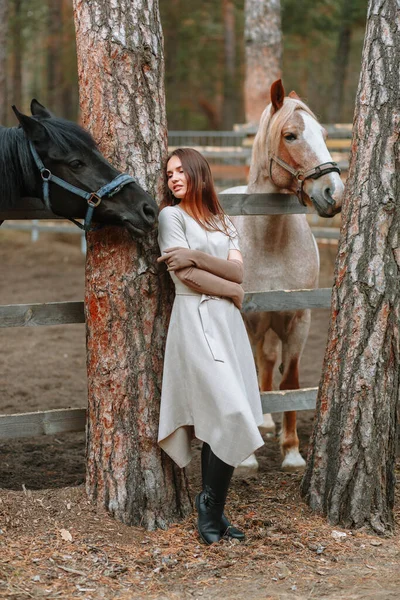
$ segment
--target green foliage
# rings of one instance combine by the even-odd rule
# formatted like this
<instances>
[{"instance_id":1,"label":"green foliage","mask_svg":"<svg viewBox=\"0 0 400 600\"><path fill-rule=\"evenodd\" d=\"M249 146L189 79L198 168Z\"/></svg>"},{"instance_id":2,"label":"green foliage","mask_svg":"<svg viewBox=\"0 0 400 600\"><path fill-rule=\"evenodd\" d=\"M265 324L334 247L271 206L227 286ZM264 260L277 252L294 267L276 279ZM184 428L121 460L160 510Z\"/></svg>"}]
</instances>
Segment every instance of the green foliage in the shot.
<instances>
[{"instance_id":1,"label":"green foliage","mask_svg":"<svg viewBox=\"0 0 400 600\"><path fill-rule=\"evenodd\" d=\"M56 106L48 107L68 118L76 119L78 112L78 95L75 36L72 7L72 0L58 0L57 5L58 10L57 19L57 30L56 39L52 38L50 23L50 0L9 0L9 30L10 34L8 38L9 66L9 77L8 104L13 104L16 100L13 90L15 86L15 80L19 77L22 82L22 96L20 109L28 113L31 98L35 97L43 103L48 103L53 97L48 75L48 63L55 46L58 50L59 68L60 72L59 83L61 88L60 95L65 94L65 107L59 101ZM21 69L16 69L14 60L18 50L21 54Z\"/></svg>"},{"instance_id":2,"label":"green foliage","mask_svg":"<svg viewBox=\"0 0 400 600\"><path fill-rule=\"evenodd\" d=\"M216 127L206 114L213 114L215 121L221 120L222 86L224 71L224 36L222 3L214 0L160 0L160 10L165 42L166 72L166 89L168 120L170 129L208 129ZM236 37L239 42L236 54L236 66L239 71L243 61L242 43L243 33L243 0L235 0ZM241 98L242 90L242 79L238 78L237 93Z\"/></svg>"},{"instance_id":3,"label":"green foliage","mask_svg":"<svg viewBox=\"0 0 400 600\"><path fill-rule=\"evenodd\" d=\"M222 127L227 88L225 68L223 0L159 0L165 42L167 115L170 129L214 129ZM358 78L368 0L281 0L283 37L283 80L287 90L294 89L306 100L322 120L326 121L338 53L337 43L344 26L351 29L351 45L344 91L344 105L341 116L342 121L351 121ZM49 81L49 61L53 53L49 30L49 8L55 0L10 0L9 79L13 79L12 66L17 44L22 53L22 110L29 110L29 100L34 96L44 103L49 101L57 104L53 108L70 118L75 118L78 112L77 78L74 29L71 0L59 0L60 12L60 34L58 42L63 51L57 61L60 74L63 102L58 106ZM232 0L234 7L236 44L235 49L235 78L233 88L229 87L229 94L234 96L234 122L243 122L244 44L244 0ZM9 104L13 104L12 86L10 86Z\"/></svg>"}]
</instances>

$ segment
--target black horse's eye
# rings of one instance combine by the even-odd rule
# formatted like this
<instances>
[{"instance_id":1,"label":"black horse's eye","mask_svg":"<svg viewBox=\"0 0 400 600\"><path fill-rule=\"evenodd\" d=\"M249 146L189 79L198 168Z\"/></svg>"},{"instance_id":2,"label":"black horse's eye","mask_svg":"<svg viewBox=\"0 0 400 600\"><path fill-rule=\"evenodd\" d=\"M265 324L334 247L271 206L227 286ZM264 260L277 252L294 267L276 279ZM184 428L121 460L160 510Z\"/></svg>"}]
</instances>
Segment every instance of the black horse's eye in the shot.
<instances>
[{"instance_id":1,"label":"black horse's eye","mask_svg":"<svg viewBox=\"0 0 400 600\"><path fill-rule=\"evenodd\" d=\"M79 169L84 166L84 163L81 161L76 159L70 162L69 161L69 166L73 169Z\"/></svg>"},{"instance_id":2,"label":"black horse's eye","mask_svg":"<svg viewBox=\"0 0 400 600\"><path fill-rule=\"evenodd\" d=\"M297 139L295 134L291 133L288 133L284 135L285 140L289 141L293 141L293 140Z\"/></svg>"}]
</instances>

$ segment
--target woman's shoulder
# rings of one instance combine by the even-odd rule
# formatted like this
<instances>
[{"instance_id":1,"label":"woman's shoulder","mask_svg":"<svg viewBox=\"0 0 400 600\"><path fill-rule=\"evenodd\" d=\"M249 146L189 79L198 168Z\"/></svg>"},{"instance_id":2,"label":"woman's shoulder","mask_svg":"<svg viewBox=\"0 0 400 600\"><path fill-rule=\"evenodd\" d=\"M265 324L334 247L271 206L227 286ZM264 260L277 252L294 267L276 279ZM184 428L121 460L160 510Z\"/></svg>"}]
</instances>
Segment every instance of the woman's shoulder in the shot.
<instances>
[{"instance_id":1,"label":"woman's shoulder","mask_svg":"<svg viewBox=\"0 0 400 600\"><path fill-rule=\"evenodd\" d=\"M233 237L237 237L238 233L234 224L228 215L224 214L224 221L227 233L230 238Z\"/></svg>"},{"instance_id":2,"label":"woman's shoulder","mask_svg":"<svg viewBox=\"0 0 400 600\"><path fill-rule=\"evenodd\" d=\"M166 206L159 212L158 220L159 226L173 226L173 224L177 224L184 225L184 218L181 210L176 206Z\"/></svg>"},{"instance_id":3,"label":"woman's shoulder","mask_svg":"<svg viewBox=\"0 0 400 600\"><path fill-rule=\"evenodd\" d=\"M177 218L181 219L182 217L182 211L176 206L171 206L166 206L160 211L159 216L159 220L162 219Z\"/></svg>"}]
</instances>

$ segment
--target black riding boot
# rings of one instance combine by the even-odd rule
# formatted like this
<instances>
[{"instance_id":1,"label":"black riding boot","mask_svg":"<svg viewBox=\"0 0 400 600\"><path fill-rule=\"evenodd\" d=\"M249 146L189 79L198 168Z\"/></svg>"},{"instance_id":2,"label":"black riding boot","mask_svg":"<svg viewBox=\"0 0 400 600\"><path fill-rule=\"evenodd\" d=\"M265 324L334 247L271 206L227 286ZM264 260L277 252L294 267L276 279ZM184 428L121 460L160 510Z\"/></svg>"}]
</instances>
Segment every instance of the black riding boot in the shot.
<instances>
[{"instance_id":1,"label":"black riding boot","mask_svg":"<svg viewBox=\"0 0 400 600\"><path fill-rule=\"evenodd\" d=\"M220 533L221 537L228 537L242 541L245 539L245 534L240 530L231 524L223 512L221 519ZM211 450L210 445L204 442L202 447L201 456L201 463L202 479L203 491L205 488L205 483L206 475Z\"/></svg>"},{"instance_id":2,"label":"black riding boot","mask_svg":"<svg viewBox=\"0 0 400 600\"><path fill-rule=\"evenodd\" d=\"M207 544L211 544L217 542L221 539L221 520L228 490L234 468L220 460L210 449L208 465L206 469L204 487L202 492L196 496L196 506L198 513L198 529L201 539Z\"/></svg>"}]
</instances>

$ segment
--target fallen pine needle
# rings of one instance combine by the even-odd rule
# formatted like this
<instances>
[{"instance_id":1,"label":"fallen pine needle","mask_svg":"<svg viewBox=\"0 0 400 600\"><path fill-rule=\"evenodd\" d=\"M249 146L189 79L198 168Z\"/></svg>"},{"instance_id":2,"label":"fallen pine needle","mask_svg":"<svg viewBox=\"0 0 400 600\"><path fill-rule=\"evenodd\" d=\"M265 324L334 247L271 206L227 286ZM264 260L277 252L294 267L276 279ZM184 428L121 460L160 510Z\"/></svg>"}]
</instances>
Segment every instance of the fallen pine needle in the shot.
<instances>
[{"instance_id":1,"label":"fallen pine needle","mask_svg":"<svg viewBox=\"0 0 400 600\"><path fill-rule=\"evenodd\" d=\"M87 574L81 571L76 570L72 568L61 566L63 565L55 565L59 568L69 573L80 575L86 577L87 575Z\"/></svg>"}]
</instances>

